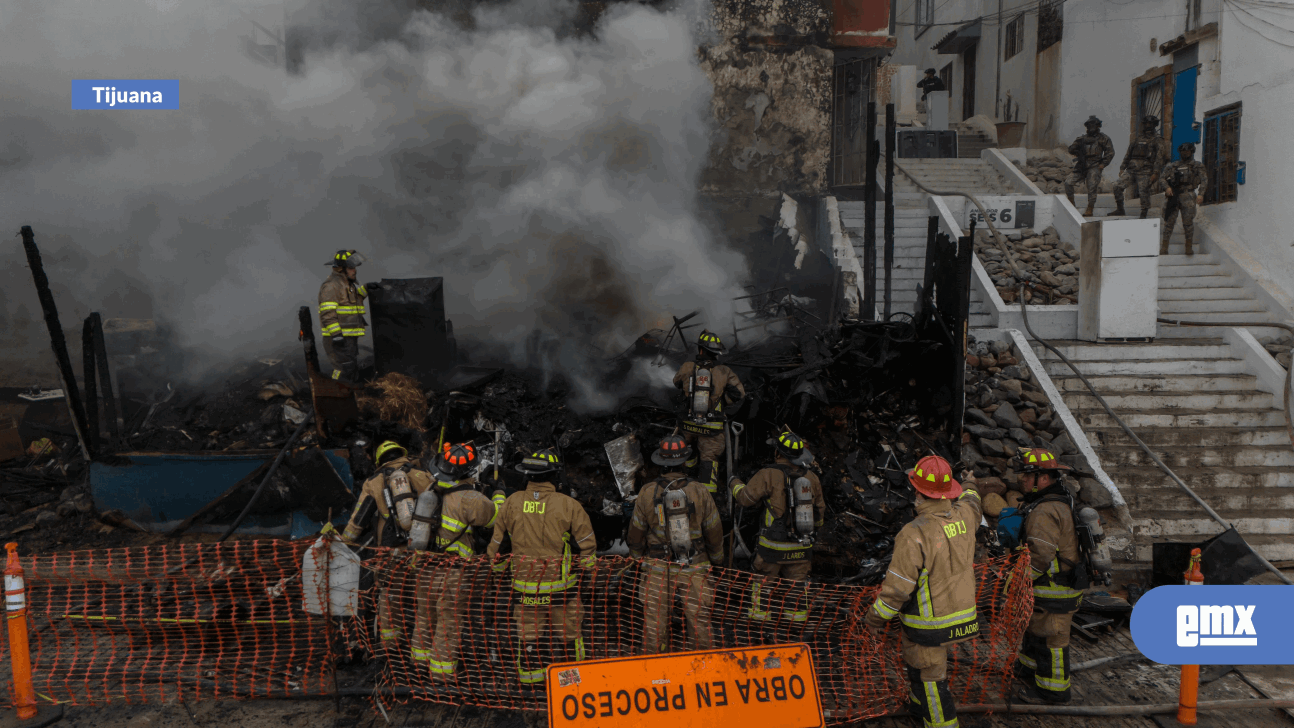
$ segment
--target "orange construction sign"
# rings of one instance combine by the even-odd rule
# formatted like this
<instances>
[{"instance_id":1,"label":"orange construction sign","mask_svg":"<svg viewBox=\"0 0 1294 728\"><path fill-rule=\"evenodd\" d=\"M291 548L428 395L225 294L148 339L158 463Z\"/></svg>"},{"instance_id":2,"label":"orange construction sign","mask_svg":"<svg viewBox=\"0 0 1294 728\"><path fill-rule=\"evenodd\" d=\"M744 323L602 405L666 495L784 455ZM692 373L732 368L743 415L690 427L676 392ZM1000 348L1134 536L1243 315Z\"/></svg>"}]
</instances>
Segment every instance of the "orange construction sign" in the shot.
<instances>
[{"instance_id":1,"label":"orange construction sign","mask_svg":"<svg viewBox=\"0 0 1294 728\"><path fill-rule=\"evenodd\" d=\"M546 669L549 728L622 728L663 725L666 720L671 728L712 728L717 725L746 725L764 728L820 728L825 723L809 646L803 643L735 649L689 652L554 664Z\"/></svg>"}]
</instances>

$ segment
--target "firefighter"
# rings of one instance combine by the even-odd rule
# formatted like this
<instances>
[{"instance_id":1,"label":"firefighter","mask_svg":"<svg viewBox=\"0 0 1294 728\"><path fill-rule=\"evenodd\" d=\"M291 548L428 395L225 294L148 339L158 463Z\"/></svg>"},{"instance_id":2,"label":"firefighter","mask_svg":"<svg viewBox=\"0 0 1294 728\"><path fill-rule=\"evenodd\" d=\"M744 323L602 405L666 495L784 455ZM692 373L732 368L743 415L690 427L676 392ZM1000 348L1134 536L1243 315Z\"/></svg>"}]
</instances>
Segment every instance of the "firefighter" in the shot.
<instances>
[{"instance_id":1,"label":"firefighter","mask_svg":"<svg viewBox=\"0 0 1294 728\"><path fill-rule=\"evenodd\" d=\"M808 467L814 460L803 439L788 430L782 432L773 440L775 459L772 465L757 472L746 484L733 477L730 484L734 500L743 508L765 503L760 532L752 567L759 576L752 581L748 618L761 622L770 622L778 617L773 611L773 589L777 578L805 583L804 589L789 589L780 617L790 625L807 621L807 581L812 567L812 548L816 533L823 523L826 507L819 479Z\"/></svg>"},{"instance_id":2,"label":"firefighter","mask_svg":"<svg viewBox=\"0 0 1294 728\"><path fill-rule=\"evenodd\" d=\"M339 250L330 263L332 272L321 286L319 293L319 315L325 350L333 364L332 378L354 383L358 378L358 348L359 338L365 335L366 324L363 302L367 295L365 286L357 284L357 268L366 260L363 255L353 250Z\"/></svg>"},{"instance_id":3,"label":"firefighter","mask_svg":"<svg viewBox=\"0 0 1294 728\"><path fill-rule=\"evenodd\" d=\"M561 462L552 450L541 450L524 459L516 468L530 479L525 489L508 496L500 508L487 554L492 558L498 554L506 536L511 542L512 552L508 561L501 561L495 568L510 565L514 600L513 615L519 634L517 665L520 682L527 687L543 687L546 665L553 661L538 641L549 627L565 645L564 660L582 660L586 656L582 636L583 607L578 593L579 575L573 568L572 545L579 550L578 565L585 568L593 567L596 541L589 517L578 501L557 491L553 482L560 473Z\"/></svg>"},{"instance_id":4,"label":"firefighter","mask_svg":"<svg viewBox=\"0 0 1294 728\"><path fill-rule=\"evenodd\" d=\"M626 539L631 556L648 556L637 596L644 603L643 655L669 651L671 611L676 597L681 591L689 650L705 650L713 646L709 617L715 593L707 575L711 565L723 562L723 532L717 507L705 486L678 471L692 452L682 436L675 434L663 438L651 459L665 471L659 478L644 485L638 495Z\"/></svg>"},{"instance_id":5,"label":"firefighter","mask_svg":"<svg viewBox=\"0 0 1294 728\"><path fill-rule=\"evenodd\" d=\"M415 663L425 663L433 678L445 679L455 674L467 594L462 589L463 573L456 561L474 556L474 528L492 528L504 498L499 492L492 500L476 490L469 476L477 461L475 450L470 443L447 444L435 460L435 485L432 490L439 498L433 512L424 516L415 512L414 519L435 529L435 536L425 545L430 551L452 555L454 561L423 568L418 577L415 625L410 655Z\"/></svg>"},{"instance_id":6,"label":"firefighter","mask_svg":"<svg viewBox=\"0 0 1294 728\"><path fill-rule=\"evenodd\" d=\"M903 527L895 539L893 557L879 596L865 617L866 625L878 637L891 619L898 616L903 626L902 651L910 684L910 713L922 716L924 728L956 728L959 724L947 677L947 653L949 644L970 640L979 634L980 623L976 607L976 585L974 568L975 536L982 517L979 494L971 488L974 478L965 472L963 479L969 481L965 489L952 476L951 465L941 457L931 455L921 459L907 475L916 492L916 518Z\"/></svg>"},{"instance_id":7,"label":"firefighter","mask_svg":"<svg viewBox=\"0 0 1294 728\"><path fill-rule=\"evenodd\" d=\"M725 411L737 410L745 396L744 386L728 366L716 363L716 358L726 351L718 335L705 330L698 336L696 361L685 362L673 378L673 382L684 394L684 415L681 426L688 444L695 447L698 457L691 458L685 465L689 468L697 467L699 458L700 470L697 478L713 496L717 496L719 477L719 459L725 451Z\"/></svg>"},{"instance_id":8,"label":"firefighter","mask_svg":"<svg viewBox=\"0 0 1294 728\"><path fill-rule=\"evenodd\" d=\"M380 546L399 547L405 544L413 524L413 511L417 498L431 486L433 480L430 473L418 467L405 448L394 441L385 441L379 445L375 452L376 473L364 482L357 504L343 532L343 540L356 543L365 531L371 518L377 517L375 543ZM378 597L378 626L380 643L386 648L394 648L403 633L399 624L393 622L388 594L383 590Z\"/></svg>"},{"instance_id":9,"label":"firefighter","mask_svg":"<svg viewBox=\"0 0 1294 728\"><path fill-rule=\"evenodd\" d=\"M1029 548L1033 581L1034 609L1015 667L1015 674L1027 685L1019 693L1019 700L1034 704L1062 704L1071 701L1069 637L1072 618L1081 603L1086 572L1082 565L1078 539L1074 525L1072 496L1062 481L1063 473L1073 469L1058 461L1054 454L1044 449L1021 450L1014 465L1025 496L1021 509L1024 515L1021 543Z\"/></svg>"}]
</instances>

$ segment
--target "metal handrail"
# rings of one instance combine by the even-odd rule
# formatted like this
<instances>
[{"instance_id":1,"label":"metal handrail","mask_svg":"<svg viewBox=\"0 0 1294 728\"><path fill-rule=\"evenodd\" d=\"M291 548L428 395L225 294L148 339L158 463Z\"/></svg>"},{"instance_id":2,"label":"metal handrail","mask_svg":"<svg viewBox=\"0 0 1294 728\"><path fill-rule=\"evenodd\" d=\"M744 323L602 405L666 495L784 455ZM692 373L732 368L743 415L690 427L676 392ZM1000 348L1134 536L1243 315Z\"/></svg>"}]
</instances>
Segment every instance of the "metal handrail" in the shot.
<instances>
[{"instance_id":1,"label":"metal handrail","mask_svg":"<svg viewBox=\"0 0 1294 728\"><path fill-rule=\"evenodd\" d=\"M1048 341L1038 336L1030 327L1023 295L1025 286L1021 285L1019 298L1022 317L1026 330L1031 337L1057 356L1071 369L1107 413L1159 468L1225 529L1233 529L1233 525L1225 520L1201 498L1154 453L1112 409L1091 383L1067 357ZM1287 585L1294 585L1292 581L1245 541L1251 553L1270 571ZM1208 325L1234 327L1238 326L1271 325L1267 323L1203 323L1199 324L1158 319L1157 322L1181 325ZM1290 416L1289 411L1291 376L1294 372L1293 366L1286 378L1285 395L1287 430L1290 426ZM1294 327L1279 325L1289 330L1294 334Z\"/></svg>"}]
</instances>

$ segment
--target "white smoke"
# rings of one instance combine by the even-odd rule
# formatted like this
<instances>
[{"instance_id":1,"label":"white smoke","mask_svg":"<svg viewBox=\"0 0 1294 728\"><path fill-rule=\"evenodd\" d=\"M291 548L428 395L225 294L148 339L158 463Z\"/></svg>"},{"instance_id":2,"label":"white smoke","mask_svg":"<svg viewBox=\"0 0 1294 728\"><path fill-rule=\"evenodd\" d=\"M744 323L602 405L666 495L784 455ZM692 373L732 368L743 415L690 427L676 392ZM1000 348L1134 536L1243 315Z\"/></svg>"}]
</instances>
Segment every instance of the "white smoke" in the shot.
<instances>
[{"instance_id":1,"label":"white smoke","mask_svg":"<svg viewBox=\"0 0 1294 728\"><path fill-rule=\"evenodd\" d=\"M520 0L471 8L471 30L443 14L390 10L391 3L324 2L290 9L308 42L297 76L256 62L239 52L240 35L251 31L250 17L274 16L278 6L181 3L164 0L49 3L15 0L0 19L7 41L0 48L6 74L0 85L8 110L0 122L0 185L10 226L33 225L60 298L112 315L170 320L187 346L211 353L243 353L292 340L296 306L313 303L333 252L353 246L369 258L360 280L444 275L447 307L459 336L498 344L516 364L525 362L526 340L556 340L554 366L581 368L590 353L620 349L664 314L703 309L714 327L723 324L746 268L743 258L715 240L698 218L696 185L709 149L711 86L696 61L698 5L663 12L633 3L609 8L590 36L565 33L578 7L567 0ZM68 89L75 78L180 78L180 111L69 111ZM0 288L0 307L9 322L38 312L27 270L10 265ZM124 283L146 290L146 302L119 294Z\"/></svg>"}]
</instances>

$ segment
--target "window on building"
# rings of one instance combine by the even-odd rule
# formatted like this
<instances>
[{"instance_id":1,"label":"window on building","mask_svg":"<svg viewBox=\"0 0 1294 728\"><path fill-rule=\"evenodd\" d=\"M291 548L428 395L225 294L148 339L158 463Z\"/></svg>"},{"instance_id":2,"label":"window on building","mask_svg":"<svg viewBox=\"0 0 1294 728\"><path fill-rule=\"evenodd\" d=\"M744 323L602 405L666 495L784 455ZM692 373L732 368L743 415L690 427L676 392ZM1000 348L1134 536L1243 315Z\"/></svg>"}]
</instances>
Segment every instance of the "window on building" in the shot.
<instances>
[{"instance_id":1,"label":"window on building","mask_svg":"<svg viewBox=\"0 0 1294 728\"><path fill-rule=\"evenodd\" d=\"M949 97L952 98L953 70L953 63L949 62L939 71L938 76L942 81L946 89L949 93Z\"/></svg>"},{"instance_id":2,"label":"window on building","mask_svg":"<svg viewBox=\"0 0 1294 728\"><path fill-rule=\"evenodd\" d=\"M1024 15L1020 14L1006 25L1005 46L1004 54L1005 59L1009 59L1023 51L1024 43Z\"/></svg>"},{"instance_id":3,"label":"window on building","mask_svg":"<svg viewBox=\"0 0 1294 728\"><path fill-rule=\"evenodd\" d=\"M915 16L915 37L919 37L934 24L934 0L914 0Z\"/></svg>"},{"instance_id":4,"label":"window on building","mask_svg":"<svg viewBox=\"0 0 1294 728\"><path fill-rule=\"evenodd\" d=\"M1063 35L1063 0L1043 0L1039 6L1039 20L1037 44L1037 52L1040 53L1061 40Z\"/></svg>"},{"instance_id":5,"label":"window on building","mask_svg":"<svg viewBox=\"0 0 1294 728\"><path fill-rule=\"evenodd\" d=\"M1205 204L1237 201L1238 197L1237 171L1239 159L1239 138L1241 123L1241 104L1235 104L1206 113L1204 118L1203 151L1202 161L1207 171L1208 185L1205 195Z\"/></svg>"}]
</instances>

